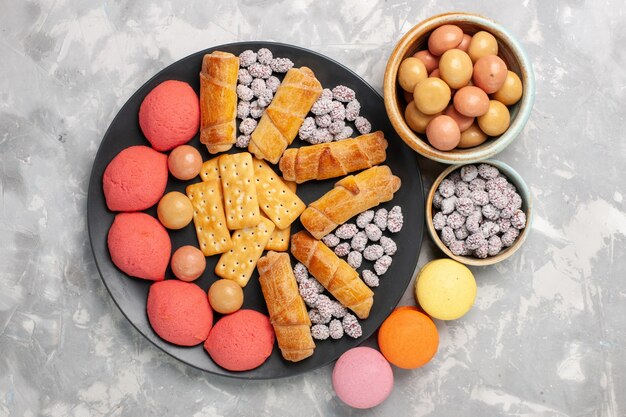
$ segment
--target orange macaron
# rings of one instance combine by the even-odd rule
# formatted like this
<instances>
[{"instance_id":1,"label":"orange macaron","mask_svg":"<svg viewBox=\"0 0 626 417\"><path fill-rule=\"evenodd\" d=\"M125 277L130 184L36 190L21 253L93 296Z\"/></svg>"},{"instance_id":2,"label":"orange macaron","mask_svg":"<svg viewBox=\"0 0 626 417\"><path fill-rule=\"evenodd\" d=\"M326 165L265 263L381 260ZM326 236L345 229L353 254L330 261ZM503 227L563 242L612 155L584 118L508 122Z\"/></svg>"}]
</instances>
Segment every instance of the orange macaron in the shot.
<instances>
[{"instance_id":1,"label":"orange macaron","mask_svg":"<svg viewBox=\"0 0 626 417\"><path fill-rule=\"evenodd\" d=\"M423 366L433 358L437 351L439 342L439 338L436 326L430 318L415 307L404 306L396 309L383 323L378 332L378 343L381 352L389 362L400 368L407 369L413 369Z\"/></svg>"}]
</instances>

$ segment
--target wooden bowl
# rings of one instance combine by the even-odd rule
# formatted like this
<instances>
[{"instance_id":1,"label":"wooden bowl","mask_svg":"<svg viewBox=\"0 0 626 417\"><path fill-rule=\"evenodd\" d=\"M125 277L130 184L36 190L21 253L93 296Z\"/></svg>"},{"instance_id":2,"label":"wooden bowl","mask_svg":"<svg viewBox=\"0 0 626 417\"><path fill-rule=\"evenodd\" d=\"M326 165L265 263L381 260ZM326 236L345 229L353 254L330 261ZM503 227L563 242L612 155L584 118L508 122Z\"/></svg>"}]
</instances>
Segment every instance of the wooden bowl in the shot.
<instances>
[{"instance_id":1,"label":"wooden bowl","mask_svg":"<svg viewBox=\"0 0 626 417\"><path fill-rule=\"evenodd\" d=\"M503 27L491 20L478 15L466 13L448 13L435 16L423 21L408 31L397 44L388 61L384 77L383 88L386 111L394 128L405 142L414 150L427 158L443 163L452 164L475 162L492 157L504 149L518 136L529 118L534 101L535 83L531 63L518 41ZM444 24L454 24L462 28L465 33L472 34L485 29L498 40L498 55L506 62L508 69L514 72L520 77L523 87L523 97L514 105L509 107L512 122L507 130L500 137L490 138L482 144L472 148L441 151L431 146L424 135L411 130L405 121L404 112L407 104L403 96L403 91L397 82L398 69L402 61L420 50L427 49L428 37L433 30Z\"/></svg>"},{"instance_id":2,"label":"wooden bowl","mask_svg":"<svg viewBox=\"0 0 626 417\"><path fill-rule=\"evenodd\" d=\"M494 264L502 261L508 258L516 252L523 244L530 230L532 221L532 198L529 190L526 184L519 174L512 168L508 165L500 161L494 160L487 160L480 163L492 165L499 169L502 174L516 187L518 192L522 199L522 209L526 215L526 227L521 230L513 245L503 250L497 255L481 259L470 256L462 256L454 255L441 240L433 224L433 210L432 203L435 192L443 179L453 172L468 164L463 164L451 166L442 172L432 185L426 200L426 207L425 212L427 228L432 239L438 247L441 250L449 257L457 261L466 265L477 266L485 266Z\"/></svg>"}]
</instances>

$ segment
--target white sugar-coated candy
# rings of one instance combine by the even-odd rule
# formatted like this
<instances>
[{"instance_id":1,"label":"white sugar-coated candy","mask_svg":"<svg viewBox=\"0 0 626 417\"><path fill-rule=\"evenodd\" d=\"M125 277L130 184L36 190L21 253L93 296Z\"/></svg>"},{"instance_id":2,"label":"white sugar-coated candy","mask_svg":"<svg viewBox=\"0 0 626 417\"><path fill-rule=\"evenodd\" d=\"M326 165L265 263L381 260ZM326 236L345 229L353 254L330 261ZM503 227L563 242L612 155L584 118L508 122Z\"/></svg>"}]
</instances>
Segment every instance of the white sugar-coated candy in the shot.
<instances>
[{"instance_id":1,"label":"white sugar-coated candy","mask_svg":"<svg viewBox=\"0 0 626 417\"><path fill-rule=\"evenodd\" d=\"M383 249L386 255L392 256L396 253L397 249L397 245L393 239L385 236L382 236L379 242Z\"/></svg>"},{"instance_id":2,"label":"white sugar-coated candy","mask_svg":"<svg viewBox=\"0 0 626 417\"><path fill-rule=\"evenodd\" d=\"M366 235L369 240L374 241L378 241L382 235L382 231L379 227L372 223L371 223L367 225L366 224L365 231Z\"/></svg>"},{"instance_id":3,"label":"white sugar-coated candy","mask_svg":"<svg viewBox=\"0 0 626 417\"><path fill-rule=\"evenodd\" d=\"M362 229L366 227L367 224L371 223L374 217L375 217L375 213L374 210L367 210L359 215L356 220L356 223L358 227Z\"/></svg>"},{"instance_id":4,"label":"white sugar-coated candy","mask_svg":"<svg viewBox=\"0 0 626 417\"><path fill-rule=\"evenodd\" d=\"M374 266L374 270L378 276L385 274L392 263L392 258L388 255L384 255L375 262Z\"/></svg>"},{"instance_id":5,"label":"white sugar-coated candy","mask_svg":"<svg viewBox=\"0 0 626 417\"><path fill-rule=\"evenodd\" d=\"M360 252L356 251L352 251L348 254L347 258L347 262L352 268L356 269L360 267L362 262L363 256Z\"/></svg>"},{"instance_id":6,"label":"white sugar-coated candy","mask_svg":"<svg viewBox=\"0 0 626 417\"><path fill-rule=\"evenodd\" d=\"M377 274L370 270L365 270L363 271L362 272L362 278L364 282L364 283L370 287L375 287L379 286L379 278Z\"/></svg>"},{"instance_id":7,"label":"white sugar-coated candy","mask_svg":"<svg viewBox=\"0 0 626 417\"><path fill-rule=\"evenodd\" d=\"M365 248L363 252L363 256L366 260L373 261L377 260L378 259L384 255L384 250L382 246L378 244L373 244L375 245L370 245Z\"/></svg>"},{"instance_id":8,"label":"white sugar-coated candy","mask_svg":"<svg viewBox=\"0 0 626 417\"><path fill-rule=\"evenodd\" d=\"M338 228L334 232L337 237L341 239L351 239L355 236L358 231L358 229L356 225L352 223L347 223L342 225Z\"/></svg>"},{"instance_id":9,"label":"white sugar-coated candy","mask_svg":"<svg viewBox=\"0 0 626 417\"><path fill-rule=\"evenodd\" d=\"M301 263L298 263L294 266L293 270L296 281L299 283L309 278L309 276L307 268Z\"/></svg>"}]
</instances>

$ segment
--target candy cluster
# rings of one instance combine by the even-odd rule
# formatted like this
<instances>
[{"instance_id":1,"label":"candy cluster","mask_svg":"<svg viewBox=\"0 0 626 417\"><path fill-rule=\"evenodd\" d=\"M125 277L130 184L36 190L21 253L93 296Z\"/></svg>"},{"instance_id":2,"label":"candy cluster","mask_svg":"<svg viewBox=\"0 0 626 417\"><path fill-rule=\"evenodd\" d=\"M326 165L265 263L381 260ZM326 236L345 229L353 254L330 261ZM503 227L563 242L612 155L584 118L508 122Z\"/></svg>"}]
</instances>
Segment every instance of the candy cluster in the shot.
<instances>
[{"instance_id":1,"label":"candy cluster","mask_svg":"<svg viewBox=\"0 0 626 417\"><path fill-rule=\"evenodd\" d=\"M397 246L394 240L390 237L383 235L384 230L392 234L400 231L403 225L403 216L400 206L395 206L390 210L383 208L376 210L368 210L360 214L356 219L355 223L346 223L321 239L328 247L333 248L336 255L345 259L349 265L355 269L361 268L364 260L371 262L371 267L361 270L361 277L368 286L376 288L379 284L379 277L385 274L392 263L392 256L397 252Z\"/></svg>"},{"instance_id":2,"label":"candy cluster","mask_svg":"<svg viewBox=\"0 0 626 417\"><path fill-rule=\"evenodd\" d=\"M512 246L521 231L526 225L526 216L522 208L522 199L515 186L492 165L482 164L478 166L466 165L453 172L441 182L433 198L433 227L438 231L442 241L455 256L473 256L480 258L497 255L505 248Z\"/></svg>"},{"instance_id":3,"label":"candy cluster","mask_svg":"<svg viewBox=\"0 0 626 417\"><path fill-rule=\"evenodd\" d=\"M266 48L262 48L257 51L247 50L239 54L240 66L238 77L238 84L236 90L239 101L237 108L237 118L241 120L239 127L240 134L237 139L236 146L245 149L249 143L251 134L257 126L257 121L262 115L265 108L269 106L281 82L275 74L283 74L293 67L293 62L286 58L275 58L270 50Z\"/></svg>"},{"instance_id":4,"label":"candy cluster","mask_svg":"<svg viewBox=\"0 0 626 417\"><path fill-rule=\"evenodd\" d=\"M339 85L332 89L324 89L320 97L314 104L311 109L312 116L306 118L300 128L299 133L300 139L311 144L326 143L346 139L353 135L354 130L348 123L353 122L355 127L359 134L368 134L371 130L371 123L364 117L360 116L361 105L357 99L354 90L342 85Z\"/></svg>"},{"instance_id":5,"label":"candy cluster","mask_svg":"<svg viewBox=\"0 0 626 417\"><path fill-rule=\"evenodd\" d=\"M362 330L357 318L337 301L333 300L323 293L325 288L313 277L309 275L306 268L303 264L299 263L294 266L294 274L299 286L299 292L306 304L309 308L308 313L312 324L311 331L313 338L320 340L324 340L329 338L336 339L340 339L345 334L353 338L359 338L362 334Z\"/></svg>"}]
</instances>

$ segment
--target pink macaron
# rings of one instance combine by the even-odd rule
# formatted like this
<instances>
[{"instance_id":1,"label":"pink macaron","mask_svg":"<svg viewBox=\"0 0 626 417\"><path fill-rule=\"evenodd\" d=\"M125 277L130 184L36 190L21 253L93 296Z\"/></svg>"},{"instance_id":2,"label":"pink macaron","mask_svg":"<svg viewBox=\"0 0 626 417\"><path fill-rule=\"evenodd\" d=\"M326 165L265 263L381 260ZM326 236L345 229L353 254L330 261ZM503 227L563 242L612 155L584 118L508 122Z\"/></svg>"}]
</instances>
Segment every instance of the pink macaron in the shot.
<instances>
[{"instance_id":1,"label":"pink macaron","mask_svg":"<svg viewBox=\"0 0 626 417\"><path fill-rule=\"evenodd\" d=\"M333 387L338 397L345 403L353 408L366 409L374 407L382 403L391 393L393 386L393 372L391 366L380 352L368 347L356 347L345 352L338 360L335 365L332 376Z\"/></svg>"}]
</instances>

